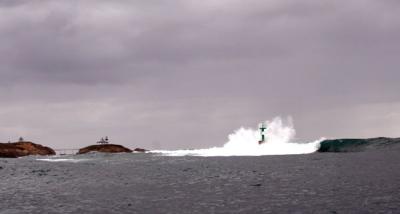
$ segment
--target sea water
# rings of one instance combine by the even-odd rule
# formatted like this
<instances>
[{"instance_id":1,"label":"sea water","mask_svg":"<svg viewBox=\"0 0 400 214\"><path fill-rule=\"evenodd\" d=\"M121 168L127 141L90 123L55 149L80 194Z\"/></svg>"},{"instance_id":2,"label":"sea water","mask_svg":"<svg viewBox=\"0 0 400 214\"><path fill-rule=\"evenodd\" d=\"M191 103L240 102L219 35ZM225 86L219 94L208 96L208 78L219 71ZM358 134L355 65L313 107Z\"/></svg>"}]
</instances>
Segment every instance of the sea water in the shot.
<instances>
[{"instance_id":1,"label":"sea water","mask_svg":"<svg viewBox=\"0 0 400 214\"><path fill-rule=\"evenodd\" d=\"M268 123L267 136L265 144L258 145L259 135L255 129L242 128L230 135L227 143L223 146L199 150L153 151L149 153L114 154L92 153L81 155L68 155L48 157L37 157L33 156L14 159L0 159L0 214L23 213L169 213L295 213L400 213L400 149L398 145L392 145L373 147L363 152L317 153L320 143L320 139L313 142L296 142L293 125L276 118Z\"/></svg>"},{"instance_id":2,"label":"sea water","mask_svg":"<svg viewBox=\"0 0 400 214\"><path fill-rule=\"evenodd\" d=\"M399 150L380 150L372 152L344 153L316 153L301 155L257 156L209 157L186 156L174 157L157 154L92 154L46 158L36 157L28 157L16 159L0 159L0 213L175 213L380 213L400 213L400 163Z\"/></svg>"}]
</instances>

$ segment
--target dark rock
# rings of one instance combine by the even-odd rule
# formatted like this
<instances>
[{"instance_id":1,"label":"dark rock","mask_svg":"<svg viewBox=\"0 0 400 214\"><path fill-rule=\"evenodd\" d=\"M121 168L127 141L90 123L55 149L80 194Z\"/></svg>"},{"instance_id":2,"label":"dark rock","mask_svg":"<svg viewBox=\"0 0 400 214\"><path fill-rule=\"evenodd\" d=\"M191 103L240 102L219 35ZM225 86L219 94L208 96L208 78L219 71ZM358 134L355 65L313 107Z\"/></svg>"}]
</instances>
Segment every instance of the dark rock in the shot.
<instances>
[{"instance_id":1,"label":"dark rock","mask_svg":"<svg viewBox=\"0 0 400 214\"><path fill-rule=\"evenodd\" d=\"M136 148L132 151L136 152L140 152L145 153L143 152L148 152L149 150L144 149L140 148Z\"/></svg>"},{"instance_id":2,"label":"dark rock","mask_svg":"<svg viewBox=\"0 0 400 214\"><path fill-rule=\"evenodd\" d=\"M257 184L253 184L249 186L259 187L263 185L259 183Z\"/></svg>"},{"instance_id":3,"label":"dark rock","mask_svg":"<svg viewBox=\"0 0 400 214\"><path fill-rule=\"evenodd\" d=\"M95 152L112 153L130 153L133 151L129 149L120 145L112 144L103 144L101 145L93 145L83 148L80 149L77 154L83 154L91 152Z\"/></svg>"},{"instance_id":4,"label":"dark rock","mask_svg":"<svg viewBox=\"0 0 400 214\"><path fill-rule=\"evenodd\" d=\"M54 150L48 147L43 146L39 144L31 143L33 142L23 141L25 142L7 143L0 143L0 157L10 158L14 158L31 155L54 155L56 154Z\"/></svg>"}]
</instances>

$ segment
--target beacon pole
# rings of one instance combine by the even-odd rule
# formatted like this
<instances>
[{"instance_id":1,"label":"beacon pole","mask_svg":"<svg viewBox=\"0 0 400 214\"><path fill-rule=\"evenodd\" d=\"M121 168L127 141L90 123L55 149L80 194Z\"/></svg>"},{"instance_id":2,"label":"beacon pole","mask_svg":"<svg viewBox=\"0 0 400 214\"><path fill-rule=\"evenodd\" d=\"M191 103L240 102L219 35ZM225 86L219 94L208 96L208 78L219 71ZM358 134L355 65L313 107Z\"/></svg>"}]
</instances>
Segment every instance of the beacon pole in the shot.
<instances>
[{"instance_id":1,"label":"beacon pole","mask_svg":"<svg viewBox=\"0 0 400 214\"><path fill-rule=\"evenodd\" d=\"M257 143L261 144L265 143L265 133L264 133L266 129L266 127L264 123L261 123L259 126L260 133L261 137L261 140Z\"/></svg>"}]
</instances>

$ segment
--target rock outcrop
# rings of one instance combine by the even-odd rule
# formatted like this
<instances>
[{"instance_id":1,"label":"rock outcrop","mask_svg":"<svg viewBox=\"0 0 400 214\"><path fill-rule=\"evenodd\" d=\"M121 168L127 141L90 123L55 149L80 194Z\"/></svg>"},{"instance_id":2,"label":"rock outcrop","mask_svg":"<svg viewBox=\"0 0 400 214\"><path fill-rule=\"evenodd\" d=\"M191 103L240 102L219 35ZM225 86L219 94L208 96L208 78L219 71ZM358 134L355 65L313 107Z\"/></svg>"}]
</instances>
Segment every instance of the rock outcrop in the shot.
<instances>
[{"instance_id":1,"label":"rock outcrop","mask_svg":"<svg viewBox=\"0 0 400 214\"><path fill-rule=\"evenodd\" d=\"M101 145L93 145L83 148L80 149L77 154L84 154L90 152L95 152L112 153L130 153L133 151L129 149L120 145L112 144L103 144Z\"/></svg>"},{"instance_id":2,"label":"rock outcrop","mask_svg":"<svg viewBox=\"0 0 400 214\"><path fill-rule=\"evenodd\" d=\"M23 142L9 143L0 143L0 157L9 158L14 158L31 155L54 155L56 154L54 150L48 147L47 147L27 141L21 141Z\"/></svg>"},{"instance_id":3,"label":"rock outcrop","mask_svg":"<svg viewBox=\"0 0 400 214\"><path fill-rule=\"evenodd\" d=\"M143 153L150 151L145 149L140 148L136 148L133 150L134 152Z\"/></svg>"}]
</instances>

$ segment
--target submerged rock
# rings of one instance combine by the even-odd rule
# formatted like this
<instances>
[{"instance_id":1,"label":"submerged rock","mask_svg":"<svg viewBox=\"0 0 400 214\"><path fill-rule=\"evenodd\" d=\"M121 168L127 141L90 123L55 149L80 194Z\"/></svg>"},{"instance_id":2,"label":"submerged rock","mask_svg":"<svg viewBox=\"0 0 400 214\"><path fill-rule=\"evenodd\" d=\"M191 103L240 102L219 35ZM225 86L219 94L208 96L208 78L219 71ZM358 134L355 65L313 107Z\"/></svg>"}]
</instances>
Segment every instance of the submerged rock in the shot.
<instances>
[{"instance_id":1,"label":"submerged rock","mask_svg":"<svg viewBox=\"0 0 400 214\"><path fill-rule=\"evenodd\" d=\"M112 144L103 144L101 145L93 145L83 148L80 149L77 154L84 154L90 152L95 152L112 153L123 153L123 152L127 153L131 153L133 151L129 149L120 145Z\"/></svg>"},{"instance_id":2,"label":"submerged rock","mask_svg":"<svg viewBox=\"0 0 400 214\"><path fill-rule=\"evenodd\" d=\"M54 155L56 154L54 150L48 147L42 146L42 145L27 141L21 141L23 142L9 143L0 143L0 157L10 158L14 158L31 155Z\"/></svg>"}]
</instances>

